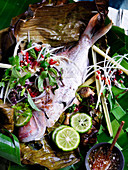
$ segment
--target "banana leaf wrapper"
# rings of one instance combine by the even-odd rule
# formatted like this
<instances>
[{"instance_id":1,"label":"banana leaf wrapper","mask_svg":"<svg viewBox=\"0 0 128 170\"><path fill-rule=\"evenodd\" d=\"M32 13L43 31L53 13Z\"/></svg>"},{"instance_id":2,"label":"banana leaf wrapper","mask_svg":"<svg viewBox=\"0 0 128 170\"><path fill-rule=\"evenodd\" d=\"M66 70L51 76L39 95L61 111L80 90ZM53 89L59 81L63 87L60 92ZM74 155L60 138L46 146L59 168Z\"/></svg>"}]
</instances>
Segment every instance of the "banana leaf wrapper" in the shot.
<instances>
[{"instance_id":1,"label":"banana leaf wrapper","mask_svg":"<svg viewBox=\"0 0 128 170\"><path fill-rule=\"evenodd\" d=\"M81 2L68 4L53 6L45 6L45 4L39 4L29 5L28 9L25 13L18 16L12 19L10 28L6 29L1 35L1 50L3 62L7 62L6 58L7 59L8 57L13 55L13 51L17 40L22 37L27 36L28 32L29 31L31 39L35 42L40 42L47 43L54 47L63 45L67 47L74 45L74 43L78 41L81 34L84 30L88 23L88 22L92 16L96 14L97 12L96 6L94 2L90 2L86 1L85 2Z\"/></svg>"},{"instance_id":2,"label":"banana leaf wrapper","mask_svg":"<svg viewBox=\"0 0 128 170\"><path fill-rule=\"evenodd\" d=\"M41 142L42 147L38 150L32 149L30 143L28 144L23 144L22 142L20 146L21 150L21 159L22 163L26 164L30 164L32 165L36 164L40 164L41 166L46 167L51 170L55 170L63 168L67 166L72 165L80 161L80 157L78 152L77 150L68 152L64 152L58 149L54 144L52 146L51 143L51 139L47 136L45 136L43 140Z\"/></svg>"},{"instance_id":3,"label":"banana leaf wrapper","mask_svg":"<svg viewBox=\"0 0 128 170\"><path fill-rule=\"evenodd\" d=\"M10 132L13 132L14 128L14 111L9 105L5 104L0 100L0 129L6 129Z\"/></svg>"}]
</instances>

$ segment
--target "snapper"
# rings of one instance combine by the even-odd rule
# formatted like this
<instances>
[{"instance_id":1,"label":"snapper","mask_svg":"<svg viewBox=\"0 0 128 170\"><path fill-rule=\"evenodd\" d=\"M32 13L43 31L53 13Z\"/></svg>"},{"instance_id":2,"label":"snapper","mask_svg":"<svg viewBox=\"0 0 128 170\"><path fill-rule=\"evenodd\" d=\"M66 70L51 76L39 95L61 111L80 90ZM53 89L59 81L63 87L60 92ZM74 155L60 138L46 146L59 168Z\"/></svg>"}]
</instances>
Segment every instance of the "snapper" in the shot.
<instances>
[{"instance_id":1,"label":"snapper","mask_svg":"<svg viewBox=\"0 0 128 170\"><path fill-rule=\"evenodd\" d=\"M22 142L28 142L34 140L40 140L43 136L47 127L52 127L59 118L62 113L71 105L73 104L75 97L75 93L77 89L84 81L84 77L86 73L87 67L89 63L88 60L88 52L91 46L99 39L109 31L112 25L112 23L111 23L106 26L102 26L100 20L101 22L101 19L100 14L97 14L91 18L85 30L81 36L77 45L69 49L64 52L58 54L58 58L60 59L60 64L57 66L55 66L58 71L62 68L63 76L63 84L58 80L57 79L59 88L55 90L54 94L51 89L45 90L42 94L35 98L33 98L33 100L35 104L41 111L33 111L33 115L30 120L28 124L24 126L19 128L19 140Z\"/></svg>"}]
</instances>

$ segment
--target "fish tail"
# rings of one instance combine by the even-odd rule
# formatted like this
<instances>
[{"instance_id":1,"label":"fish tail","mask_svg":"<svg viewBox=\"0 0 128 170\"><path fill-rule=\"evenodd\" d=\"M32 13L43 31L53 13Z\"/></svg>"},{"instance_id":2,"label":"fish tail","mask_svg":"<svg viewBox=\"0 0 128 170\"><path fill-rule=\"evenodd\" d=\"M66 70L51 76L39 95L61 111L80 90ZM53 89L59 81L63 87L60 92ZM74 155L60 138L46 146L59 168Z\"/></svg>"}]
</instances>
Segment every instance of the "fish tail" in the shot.
<instances>
[{"instance_id":1,"label":"fish tail","mask_svg":"<svg viewBox=\"0 0 128 170\"><path fill-rule=\"evenodd\" d=\"M91 44L94 44L97 40L103 36L111 29L112 25L112 21L107 25L106 26L103 24L103 20L101 18L100 14L97 14L91 18L81 38L84 37L86 37L90 40Z\"/></svg>"}]
</instances>

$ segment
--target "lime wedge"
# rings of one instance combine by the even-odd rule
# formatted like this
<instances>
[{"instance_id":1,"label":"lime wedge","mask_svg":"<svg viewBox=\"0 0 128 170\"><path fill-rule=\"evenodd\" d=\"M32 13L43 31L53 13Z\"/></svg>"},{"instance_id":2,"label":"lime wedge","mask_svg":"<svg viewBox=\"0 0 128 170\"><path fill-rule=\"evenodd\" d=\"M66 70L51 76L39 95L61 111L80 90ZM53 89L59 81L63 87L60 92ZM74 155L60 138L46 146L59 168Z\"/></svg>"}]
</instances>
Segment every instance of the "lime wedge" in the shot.
<instances>
[{"instance_id":1,"label":"lime wedge","mask_svg":"<svg viewBox=\"0 0 128 170\"><path fill-rule=\"evenodd\" d=\"M70 120L71 125L74 129L80 133L83 133L88 131L92 126L92 118L88 115L84 113L77 113L73 115L72 116Z\"/></svg>"},{"instance_id":2,"label":"lime wedge","mask_svg":"<svg viewBox=\"0 0 128 170\"><path fill-rule=\"evenodd\" d=\"M52 134L52 139L55 143L55 137L57 132L62 129L68 126L64 125L61 125L55 129Z\"/></svg>"},{"instance_id":3,"label":"lime wedge","mask_svg":"<svg viewBox=\"0 0 128 170\"><path fill-rule=\"evenodd\" d=\"M26 125L30 120L30 119L32 116L32 114L28 114L27 116L22 116L24 115L18 116L18 117L15 121L15 126L19 126L18 127Z\"/></svg>"},{"instance_id":4,"label":"lime wedge","mask_svg":"<svg viewBox=\"0 0 128 170\"><path fill-rule=\"evenodd\" d=\"M56 135L55 139L56 143L57 146L64 151L71 151L77 148L80 142L80 136L78 132L76 131L71 127L66 127L62 129L57 132Z\"/></svg>"}]
</instances>

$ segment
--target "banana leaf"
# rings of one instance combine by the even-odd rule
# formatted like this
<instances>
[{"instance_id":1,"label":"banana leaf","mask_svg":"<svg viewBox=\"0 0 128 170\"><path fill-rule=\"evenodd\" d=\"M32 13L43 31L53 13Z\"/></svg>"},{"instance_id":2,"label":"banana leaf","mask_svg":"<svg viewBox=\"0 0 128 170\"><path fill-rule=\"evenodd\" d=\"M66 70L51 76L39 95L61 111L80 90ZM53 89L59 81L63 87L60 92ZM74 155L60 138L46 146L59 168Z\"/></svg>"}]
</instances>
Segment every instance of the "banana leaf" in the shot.
<instances>
[{"instance_id":1,"label":"banana leaf","mask_svg":"<svg viewBox=\"0 0 128 170\"><path fill-rule=\"evenodd\" d=\"M13 132L14 128L14 121L13 116L14 118L14 113L12 108L6 104L2 104L4 103L1 101L0 102L0 129L3 128L7 129L8 131Z\"/></svg>"},{"instance_id":2,"label":"banana leaf","mask_svg":"<svg viewBox=\"0 0 128 170\"><path fill-rule=\"evenodd\" d=\"M51 170L55 170L72 165L80 161L80 156L78 151L76 150L68 152L64 152L60 150L54 144L51 144L51 138L48 137L50 136L45 136L43 140L40 141L42 146L41 148L37 149L34 147L35 148L31 147L34 146L32 143L26 144L21 143L20 145L21 151L21 159L22 163L26 164L30 164L32 165L36 164L40 164L41 166L46 167Z\"/></svg>"},{"instance_id":3,"label":"banana leaf","mask_svg":"<svg viewBox=\"0 0 128 170\"><path fill-rule=\"evenodd\" d=\"M20 158L20 149L19 142L16 136L8 131L6 130L1 131L5 133L3 134L4 133L0 133L0 156L11 161L21 165Z\"/></svg>"}]
</instances>

